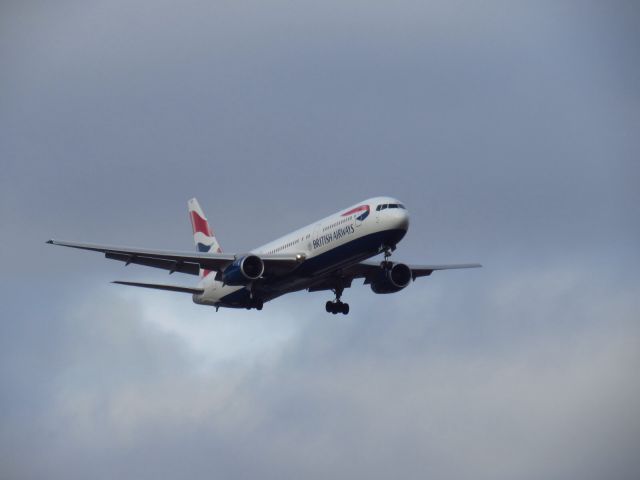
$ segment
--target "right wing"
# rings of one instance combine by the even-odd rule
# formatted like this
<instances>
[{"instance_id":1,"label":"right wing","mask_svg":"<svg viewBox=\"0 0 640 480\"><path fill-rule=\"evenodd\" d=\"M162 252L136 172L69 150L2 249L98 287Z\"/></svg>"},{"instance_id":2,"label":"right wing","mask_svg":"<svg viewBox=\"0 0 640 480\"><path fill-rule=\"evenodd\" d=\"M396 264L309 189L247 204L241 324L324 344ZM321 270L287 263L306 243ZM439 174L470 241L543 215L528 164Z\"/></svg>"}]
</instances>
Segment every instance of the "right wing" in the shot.
<instances>
[{"instance_id":1,"label":"right wing","mask_svg":"<svg viewBox=\"0 0 640 480\"><path fill-rule=\"evenodd\" d=\"M410 264L408 265L411 269L414 281L417 277L428 276L435 271L458 269L479 268L483 265L476 263L471 264L459 264L437 265L414 265Z\"/></svg>"},{"instance_id":2,"label":"right wing","mask_svg":"<svg viewBox=\"0 0 640 480\"><path fill-rule=\"evenodd\" d=\"M364 284L370 284L378 273L381 267L381 262L371 261L364 261L339 270L333 275L318 279L319 280L307 289L311 292L315 291L332 290L339 288L350 288L354 279L364 278ZM478 268L483 265L474 263L472 264L425 265L406 264L412 271L412 281L417 278L431 275L434 271L455 269Z\"/></svg>"},{"instance_id":3,"label":"right wing","mask_svg":"<svg viewBox=\"0 0 640 480\"><path fill-rule=\"evenodd\" d=\"M471 264L458 264L436 265L426 265L406 264L411 269L413 281L414 280L419 277L431 275L434 271L457 269L476 268L482 267L482 264L473 263ZM352 278L365 278L365 284L370 282L372 277L380 268L380 262L366 261L352 266L346 269L344 273Z\"/></svg>"},{"instance_id":4,"label":"right wing","mask_svg":"<svg viewBox=\"0 0 640 480\"><path fill-rule=\"evenodd\" d=\"M135 264L168 270L170 274L176 272L198 275L200 268L215 271L222 271L240 255L215 253L181 252L134 248L50 240L45 243L104 253L106 258L125 262L126 265ZM278 274L292 270L306 258L303 254L255 254L262 259L265 265L265 275Z\"/></svg>"}]
</instances>

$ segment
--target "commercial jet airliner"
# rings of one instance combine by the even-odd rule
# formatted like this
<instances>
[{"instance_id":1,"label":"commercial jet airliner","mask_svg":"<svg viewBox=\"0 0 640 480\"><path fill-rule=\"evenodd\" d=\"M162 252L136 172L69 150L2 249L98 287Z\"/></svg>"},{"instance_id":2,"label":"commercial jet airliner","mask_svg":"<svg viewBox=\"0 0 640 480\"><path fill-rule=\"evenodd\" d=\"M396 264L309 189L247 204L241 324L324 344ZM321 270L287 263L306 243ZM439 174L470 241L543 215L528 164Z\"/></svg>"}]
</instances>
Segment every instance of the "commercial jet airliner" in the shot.
<instances>
[{"instance_id":1,"label":"commercial jet airliner","mask_svg":"<svg viewBox=\"0 0 640 480\"><path fill-rule=\"evenodd\" d=\"M326 302L326 312L349 314L349 304L341 301L344 289L351 287L353 280L362 278L376 294L394 293L404 289L415 279L442 270L481 267L479 264L429 265L410 265L390 261L390 256L407 232L409 225L409 215L404 205L396 199L389 197L377 197L363 201L244 254L231 254L223 252L196 198L188 200L188 209L193 229L196 253L110 246L50 240L46 243L105 253L106 258L125 262L125 265L136 264L200 276L197 286L185 286L118 281L112 283L192 294L193 303L217 307L242 308L262 310L264 303L288 293L302 290L334 292L335 300ZM383 261L364 261L381 253L385 255Z\"/></svg>"}]
</instances>

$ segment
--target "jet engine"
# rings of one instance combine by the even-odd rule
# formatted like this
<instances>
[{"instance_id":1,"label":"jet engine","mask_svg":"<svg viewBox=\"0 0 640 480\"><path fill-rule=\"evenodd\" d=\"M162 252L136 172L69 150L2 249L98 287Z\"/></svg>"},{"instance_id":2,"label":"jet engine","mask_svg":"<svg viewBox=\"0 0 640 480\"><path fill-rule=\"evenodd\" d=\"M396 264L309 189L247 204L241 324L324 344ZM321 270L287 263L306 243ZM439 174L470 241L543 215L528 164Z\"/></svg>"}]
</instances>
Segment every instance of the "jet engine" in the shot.
<instances>
[{"instance_id":1,"label":"jet engine","mask_svg":"<svg viewBox=\"0 0 640 480\"><path fill-rule=\"evenodd\" d=\"M408 286L412 279L412 271L408 265L401 263L391 264L390 262L385 265L383 264L372 280L371 283L371 290L377 294L384 294L397 292Z\"/></svg>"},{"instance_id":2,"label":"jet engine","mask_svg":"<svg viewBox=\"0 0 640 480\"><path fill-rule=\"evenodd\" d=\"M250 254L238 258L222 272L222 280L224 284L234 286L244 286L261 277L264 271L264 264L261 258L255 255Z\"/></svg>"}]
</instances>

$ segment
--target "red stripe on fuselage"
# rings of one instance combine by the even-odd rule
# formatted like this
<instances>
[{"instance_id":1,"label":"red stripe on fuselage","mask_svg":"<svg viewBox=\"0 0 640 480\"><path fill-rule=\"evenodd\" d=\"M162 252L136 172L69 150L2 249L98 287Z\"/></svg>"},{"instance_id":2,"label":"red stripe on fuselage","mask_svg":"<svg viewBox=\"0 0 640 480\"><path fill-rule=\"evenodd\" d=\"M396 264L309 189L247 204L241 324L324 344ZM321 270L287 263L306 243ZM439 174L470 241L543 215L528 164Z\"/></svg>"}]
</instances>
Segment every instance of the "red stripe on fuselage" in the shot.
<instances>
[{"instance_id":1,"label":"red stripe on fuselage","mask_svg":"<svg viewBox=\"0 0 640 480\"><path fill-rule=\"evenodd\" d=\"M194 233L199 232L204 234L209 237L213 236L207 221L198 215L196 211L191 211L190 214L193 230Z\"/></svg>"},{"instance_id":2,"label":"red stripe on fuselage","mask_svg":"<svg viewBox=\"0 0 640 480\"><path fill-rule=\"evenodd\" d=\"M369 206L367 205L361 205L363 206L359 206L342 214L342 216L349 216L349 215L364 211L368 211L369 210Z\"/></svg>"}]
</instances>

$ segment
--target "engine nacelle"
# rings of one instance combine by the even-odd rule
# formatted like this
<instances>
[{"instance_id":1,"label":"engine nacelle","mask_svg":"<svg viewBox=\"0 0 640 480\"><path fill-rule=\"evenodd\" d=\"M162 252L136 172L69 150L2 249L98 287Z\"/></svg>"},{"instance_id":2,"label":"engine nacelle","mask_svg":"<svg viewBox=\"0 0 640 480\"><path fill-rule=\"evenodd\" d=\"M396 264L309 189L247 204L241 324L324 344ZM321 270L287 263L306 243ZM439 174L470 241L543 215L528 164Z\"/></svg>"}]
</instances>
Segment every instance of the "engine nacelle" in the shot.
<instances>
[{"instance_id":1,"label":"engine nacelle","mask_svg":"<svg viewBox=\"0 0 640 480\"><path fill-rule=\"evenodd\" d=\"M408 286L412 279L412 270L405 264L397 263L391 265L386 268L381 267L371 282L371 287L372 291L378 294L394 293L403 289Z\"/></svg>"},{"instance_id":2,"label":"engine nacelle","mask_svg":"<svg viewBox=\"0 0 640 480\"><path fill-rule=\"evenodd\" d=\"M243 286L261 277L264 271L264 264L261 258L255 255L250 254L238 258L222 272L222 280L224 284L234 286Z\"/></svg>"}]
</instances>

